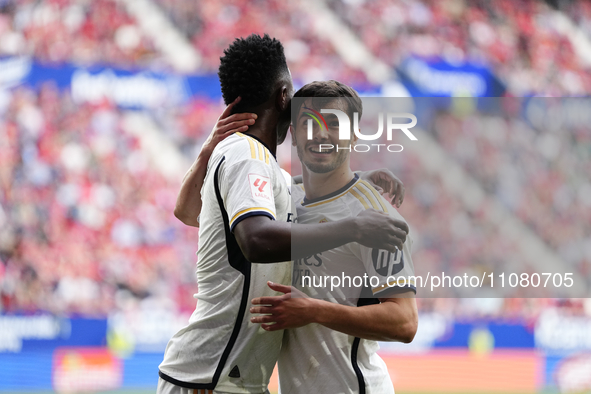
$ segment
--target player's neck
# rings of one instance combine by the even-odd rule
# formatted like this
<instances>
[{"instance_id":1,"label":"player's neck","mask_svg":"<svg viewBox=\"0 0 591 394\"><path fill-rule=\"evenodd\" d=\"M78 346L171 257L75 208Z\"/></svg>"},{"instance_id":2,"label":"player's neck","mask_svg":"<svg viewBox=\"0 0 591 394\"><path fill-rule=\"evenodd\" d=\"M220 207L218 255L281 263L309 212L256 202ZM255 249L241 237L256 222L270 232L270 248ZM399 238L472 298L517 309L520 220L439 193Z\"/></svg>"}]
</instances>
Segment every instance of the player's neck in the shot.
<instances>
[{"instance_id":1,"label":"player's neck","mask_svg":"<svg viewBox=\"0 0 591 394\"><path fill-rule=\"evenodd\" d=\"M260 109L252 112L254 112L258 115L254 125L250 126L246 133L247 134L257 138L259 140L264 143L274 156L276 155L277 139L277 115L271 110Z\"/></svg>"},{"instance_id":2,"label":"player's neck","mask_svg":"<svg viewBox=\"0 0 591 394\"><path fill-rule=\"evenodd\" d=\"M303 180L306 197L309 200L317 199L330 194L346 186L353 179L354 175L353 171L351 170L348 162L345 163L333 171L326 173L313 173L303 166Z\"/></svg>"}]
</instances>

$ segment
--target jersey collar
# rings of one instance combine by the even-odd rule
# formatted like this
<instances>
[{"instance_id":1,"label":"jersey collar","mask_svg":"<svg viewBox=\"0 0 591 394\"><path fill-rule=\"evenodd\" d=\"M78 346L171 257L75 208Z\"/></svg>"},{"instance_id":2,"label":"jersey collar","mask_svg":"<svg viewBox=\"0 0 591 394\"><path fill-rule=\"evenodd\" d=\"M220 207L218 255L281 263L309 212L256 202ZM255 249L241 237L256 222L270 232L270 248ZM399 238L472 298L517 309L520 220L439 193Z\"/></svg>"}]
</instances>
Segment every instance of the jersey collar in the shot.
<instances>
[{"instance_id":1,"label":"jersey collar","mask_svg":"<svg viewBox=\"0 0 591 394\"><path fill-rule=\"evenodd\" d=\"M354 174L354 176L352 180L347 184L343 187L335 191L324 196L312 199L308 199L304 197L302 205L303 206L325 200L343 193L353 186L359 179L359 178L358 174Z\"/></svg>"}]
</instances>

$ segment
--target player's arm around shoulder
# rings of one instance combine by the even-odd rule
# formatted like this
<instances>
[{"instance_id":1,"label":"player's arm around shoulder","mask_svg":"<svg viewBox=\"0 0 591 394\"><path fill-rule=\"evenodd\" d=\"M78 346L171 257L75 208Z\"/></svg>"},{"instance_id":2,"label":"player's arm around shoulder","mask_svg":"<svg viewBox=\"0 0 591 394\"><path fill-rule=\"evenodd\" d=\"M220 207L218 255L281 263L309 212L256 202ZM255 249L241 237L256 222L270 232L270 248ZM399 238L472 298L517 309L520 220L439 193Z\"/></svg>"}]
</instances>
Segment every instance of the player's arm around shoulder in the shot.
<instances>
[{"instance_id":1,"label":"player's arm around shoulder","mask_svg":"<svg viewBox=\"0 0 591 394\"><path fill-rule=\"evenodd\" d=\"M229 104L218 119L212 131L202 147L198 156L183 178L175 206L174 213L175 217L185 224L190 226L199 227L199 223L198 218L201 212L202 204L200 192L206 176L209 159L217 145L231 135L237 132L244 132L253 124L258 115L250 113L244 113L232 114L232 109L240 100L239 96L235 101Z\"/></svg>"}]
</instances>

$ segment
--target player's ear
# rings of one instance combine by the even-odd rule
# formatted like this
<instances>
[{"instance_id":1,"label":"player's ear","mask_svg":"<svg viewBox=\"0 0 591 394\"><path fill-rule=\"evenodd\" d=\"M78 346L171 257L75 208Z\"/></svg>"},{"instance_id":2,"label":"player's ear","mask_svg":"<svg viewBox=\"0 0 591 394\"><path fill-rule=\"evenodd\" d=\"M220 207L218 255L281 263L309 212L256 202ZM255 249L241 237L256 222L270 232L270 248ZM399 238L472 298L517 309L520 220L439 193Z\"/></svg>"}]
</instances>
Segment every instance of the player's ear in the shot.
<instances>
[{"instance_id":1,"label":"player's ear","mask_svg":"<svg viewBox=\"0 0 591 394\"><path fill-rule=\"evenodd\" d=\"M293 124L290 124L289 129L292 136L292 146L296 146L297 145L296 140L295 130L294 129Z\"/></svg>"},{"instance_id":2,"label":"player's ear","mask_svg":"<svg viewBox=\"0 0 591 394\"><path fill-rule=\"evenodd\" d=\"M286 84L282 84L280 88L276 97L276 109L281 113L283 113L288 108L290 100L290 94L289 88Z\"/></svg>"}]
</instances>

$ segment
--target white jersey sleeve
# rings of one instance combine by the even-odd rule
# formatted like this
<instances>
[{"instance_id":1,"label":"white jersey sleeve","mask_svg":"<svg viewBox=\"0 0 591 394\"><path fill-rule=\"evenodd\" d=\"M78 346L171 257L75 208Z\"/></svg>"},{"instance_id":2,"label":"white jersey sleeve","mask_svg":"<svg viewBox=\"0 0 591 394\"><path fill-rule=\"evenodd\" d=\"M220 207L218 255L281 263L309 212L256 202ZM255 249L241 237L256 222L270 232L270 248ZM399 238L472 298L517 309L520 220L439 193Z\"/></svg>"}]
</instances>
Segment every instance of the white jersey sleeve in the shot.
<instances>
[{"instance_id":1,"label":"white jersey sleeve","mask_svg":"<svg viewBox=\"0 0 591 394\"><path fill-rule=\"evenodd\" d=\"M392 252L385 250L370 248L357 244L352 244L352 251L363 263L367 273L370 278L370 282L373 294L377 297L397 294L408 291L416 292L414 273L414 267L411 255L412 239L409 235L403 245L403 249Z\"/></svg>"},{"instance_id":2,"label":"white jersey sleeve","mask_svg":"<svg viewBox=\"0 0 591 394\"><path fill-rule=\"evenodd\" d=\"M220 184L221 193L228 216L232 233L238 223L248 217L252 216L261 215L266 216L273 220L276 220L276 210L273 191L274 182L277 182L273 169L269 164L257 159L245 159L226 166L222 174L222 180ZM279 181L283 182L283 178Z\"/></svg>"},{"instance_id":3,"label":"white jersey sleeve","mask_svg":"<svg viewBox=\"0 0 591 394\"><path fill-rule=\"evenodd\" d=\"M281 172L283 176L289 191L291 194L291 187L293 183L293 180L291 176L288 172L283 169L281 169Z\"/></svg>"}]
</instances>

